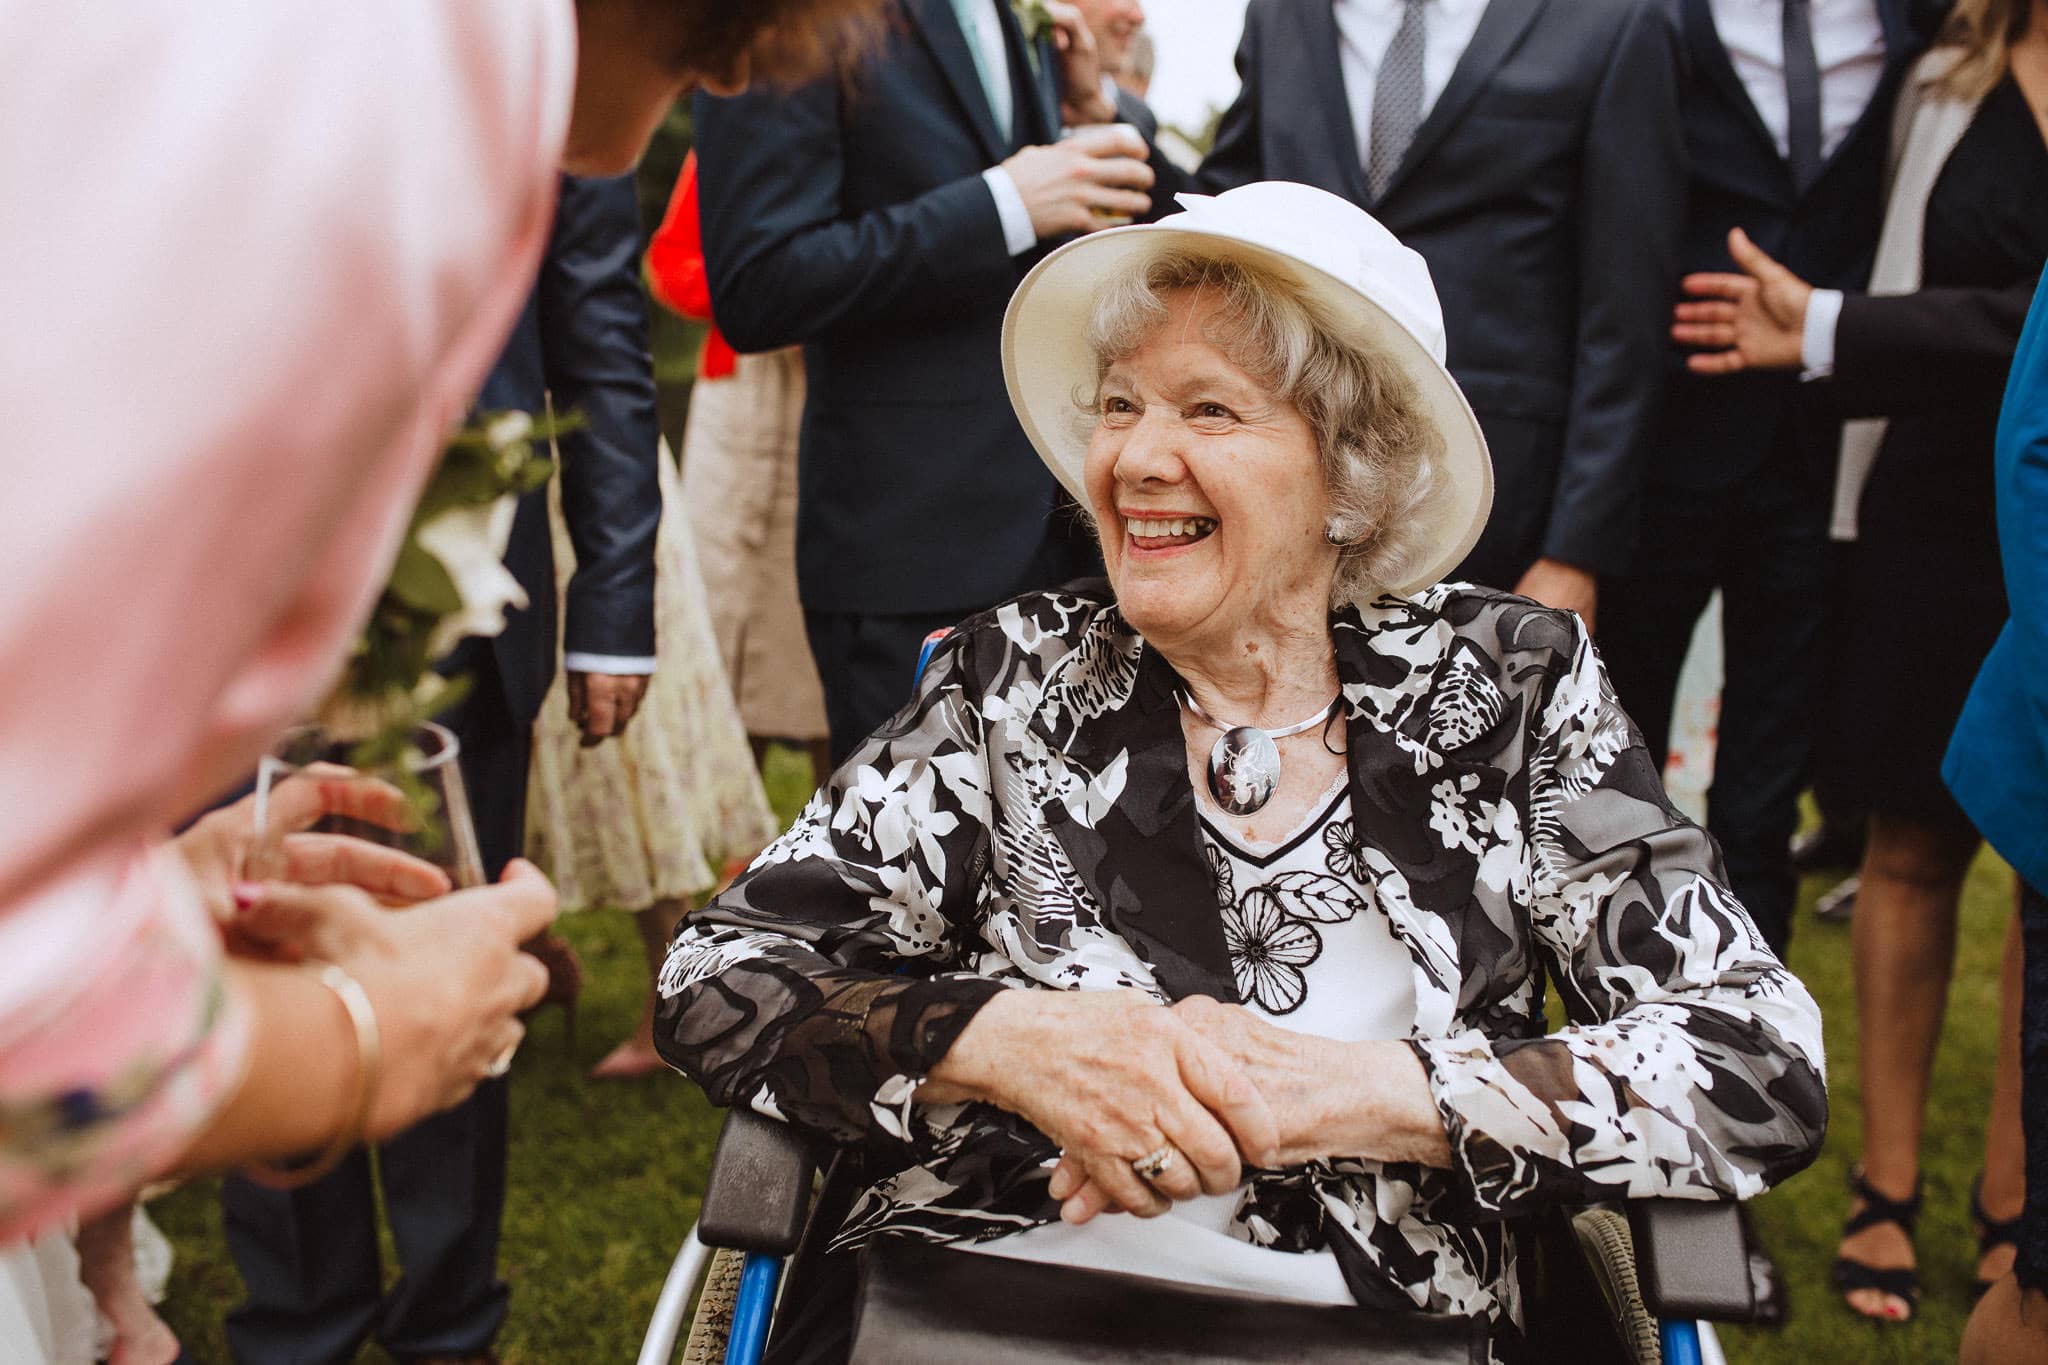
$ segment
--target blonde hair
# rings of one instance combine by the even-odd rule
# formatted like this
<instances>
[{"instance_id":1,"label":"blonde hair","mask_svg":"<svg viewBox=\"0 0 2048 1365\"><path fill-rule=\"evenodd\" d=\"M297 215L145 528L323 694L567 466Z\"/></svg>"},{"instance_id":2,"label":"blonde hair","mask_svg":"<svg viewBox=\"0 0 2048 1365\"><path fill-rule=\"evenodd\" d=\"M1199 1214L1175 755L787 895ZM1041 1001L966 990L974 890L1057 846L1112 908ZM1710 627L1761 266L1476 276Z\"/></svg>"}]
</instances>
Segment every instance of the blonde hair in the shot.
<instances>
[{"instance_id":1,"label":"blonde hair","mask_svg":"<svg viewBox=\"0 0 2048 1365\"><path fill-rule=\"evenodd\" d=\"M1331 510L1328 534L1340 544L1332 605L1367 599L1385 585L1406 582L1429 545L1417 512L1435 487L1443 444L1413 381L1390 357L1345 343L1320 305L1292 280L1240 259L1170 249L1153 256L1100 289L1085 336L1096 360L1097 393L1075 395L1092 420L1099 408L1101 380L1111 365L1136 351L1167 317L1166 295L1201 290L1220 302L1206 339L1278 399L1292 404L1308 422L1316 441L1324 488Z\"/></svg>"},{"instance_id":2,"label":"blonde hair","mask_svg":"<svg viewBox=\"0 0 2048 1365\"><path fill-rule=\"evenodd\" d=\"M1956 99L1973 103L1985 97L2007 73L2010 47L2026 32L2032 0L1959 0L1941 30L1937 46L1961 49L1956 62L1938 83L1943 92Z\"/></svg>"}]
</instances>

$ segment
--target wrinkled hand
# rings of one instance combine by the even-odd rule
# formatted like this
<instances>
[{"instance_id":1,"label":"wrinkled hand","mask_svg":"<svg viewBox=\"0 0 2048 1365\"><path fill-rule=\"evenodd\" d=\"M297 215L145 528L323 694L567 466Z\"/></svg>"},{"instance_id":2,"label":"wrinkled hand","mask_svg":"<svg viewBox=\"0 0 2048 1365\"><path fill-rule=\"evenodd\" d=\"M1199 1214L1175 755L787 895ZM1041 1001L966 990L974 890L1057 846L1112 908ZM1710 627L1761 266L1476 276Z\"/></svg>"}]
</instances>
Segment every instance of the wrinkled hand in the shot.
<instances>
[{"instance_id":1,"label":"wrinkled hand","mask_svg":"<svg viewBox=\"0 0 2048 1365\"><path fill-rule=\"evenodd\" d=\"M1149 211L1152 202L1145 192L1154 182L1142 137L1126 126L1110 124L1083 128L1057 143L1024 148L1002 163L1029 212L1033 228L1040 240L1124 223Z\"/></svg>"},{"instance_id":2,"label":"wrinkled hand","mask_svg":"<svg viewBox=\"0 0 2048 1365\"><path fill-rule=\"evenodd\" d=\"M205 816L171 842L182 857L215 921L231 927L235 919L235 887L238 882L261 877L301 884L341 884L355 887L382 901L401 905L448 893L452 884L443 870L408 853L347 835L306 832L327 817L344 817L397 832L411 828L415 817L405 797L397 788L338 765L315 763L272 787L268 794L269 807L262 829L258 823L258 798L253 794Z\"/></svg>"},{"instance_id":3,"label":"wrinkled hand","mask_svg":"<svg viewBox=\"0 0 2048 1365\"><path fill-rule=\"evenodd\" d=\"M1745 274L1695 273L1682 279L1683 292L1701 301L1676 304L1670 336L1679 343L1704 349L1686 359L1689 369L1701 375L1727 375L1747 369L1792 369L1801 366L1805 317L1813 287L1754 245L1739 227L1729 232L1729 251Z\"/></svg>"},{"instance_id":4,"label":"wrinkled hand","mask_svg":"<svg viewBox=\"0 0 2048 1365\"><path fill-rule=\"evenodd\" d=\"M516 1015L538 1002L548 986L547 969L517 945L548 927L556 915L556 895L546 878L530 864L515 860L497 885L468 889L392 913L357 887L268 884L244 888L237 923L258 942L295 945L311 958L333 962L357 978L376 1011L384 1061L383 1077L366 1132L370 1141L378 1141L466 1098L500 1057L516 1046L525 1032Z\"/></svg>"},{"instance_id":5,"label":"wrinkled hand","mask_svg":"<svg viewBox=\"0 0 2048 1365\"><path fill-rule=\"evenodd\" d=\"M1324 1158L1345 1157L1417 1162L1442 1168L1451 1164L1449 1144L1419 1060L1405 1043L1394 1041L1347 1042L1281 1028L1244 1007L1194 995L1179 1002L1172 1009L1194 1032L1216 1045L1248 1076L1269 1104L1276 1126L1276 1154L1261 1165L1293 1165Z\"/></svg>"},{"instance_id":6,"label":"wrinkled hand","mask_svg":"<svg viewBox=\"0 0 2048 1365\"><path fill-rule=\"evenodd\" d=\"M981 1008L919 1091L919 1100L937 1104L979 1099L1022 1116L1063 1148L1051 1195L1063 1201L1062 1218L1077 1225L1111 1209L1155 1217L1176 1201L1233 1190L1241 1180L1240 1152L1263 1165L1275 1143L1274 1120L1261 1094L1220 1047L1204 1039L1178 1014L1137 991L1008 991ZM1139 1179L1130 1163L1169 1142L1181 1154L1155 1183Z\"/></svg>"},{"instance_id":7,"label":"wrinkled hand","mask_svg":"<svg viewBox=\"0 0 2048 1365\"><path fill-rule=\"evenodd\" d=\"M1595 627L1598 592L1596 576L1588 571L1558 560L1543 558L1532 564L1515 587L1515 593L1555 609L1569 610L1577 613L1591 634Z\"/></svg>"},{"instance_id":8,"label":"wrinkled hand","mask_svg":"<svg viewBox=\"0 0 2048 1365\"><path fill-rule=\"evenodd\" d=\"M1052 41L1059 58L1061 117L1067 127L1115 122L1117 116L1114 102L1103 93L1103 74L1094 35L1077 7L1062 0L1045 0L1045 7L1053 20Z\"/></svg>"},{"instance_id":9,"label":"wrinkled hand","mask_svg":"<svg viewBox=\"0 0 2048 1365\"><path fill-rule=\"evenodd\" d=\"M645 695L650 679L645 675L614 675L571 671L567 678L567 695L570 718L582 732L581 747L588 748L623 734Z\"/></svg>"}]
</instances>

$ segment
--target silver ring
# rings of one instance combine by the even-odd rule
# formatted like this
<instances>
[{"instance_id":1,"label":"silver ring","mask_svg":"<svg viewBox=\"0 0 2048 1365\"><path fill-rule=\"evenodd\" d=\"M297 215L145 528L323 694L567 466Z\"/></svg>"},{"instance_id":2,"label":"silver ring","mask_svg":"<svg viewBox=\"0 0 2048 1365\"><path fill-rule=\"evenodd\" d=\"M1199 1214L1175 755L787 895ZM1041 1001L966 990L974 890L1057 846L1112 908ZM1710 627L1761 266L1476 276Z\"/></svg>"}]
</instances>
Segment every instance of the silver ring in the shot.
<instances>
[{"instance_id":1,"label":"silver ring","mask_svg":"<svg viewBox=\"0 0 2048 1365\"><path fill-rule=\"evenodd\" d=\"M1149 1182L1155 1182L1171 1168L1178 1156L1177 1149L1169 1142L1130 1163L1135 1173Z\"/></svg>"},{"instance_id":2,"label":"silver ring","mask_svg":"<svg viewBox=\"0 0 2048 1365\"><path fill-rule=\"evenodd\" d=\"M507 1047L489 1066L485 1071L486 1078L494 1079L502 1077L508 1074L519 1045L515 1042Z\"/></svg>"}]
</instances>

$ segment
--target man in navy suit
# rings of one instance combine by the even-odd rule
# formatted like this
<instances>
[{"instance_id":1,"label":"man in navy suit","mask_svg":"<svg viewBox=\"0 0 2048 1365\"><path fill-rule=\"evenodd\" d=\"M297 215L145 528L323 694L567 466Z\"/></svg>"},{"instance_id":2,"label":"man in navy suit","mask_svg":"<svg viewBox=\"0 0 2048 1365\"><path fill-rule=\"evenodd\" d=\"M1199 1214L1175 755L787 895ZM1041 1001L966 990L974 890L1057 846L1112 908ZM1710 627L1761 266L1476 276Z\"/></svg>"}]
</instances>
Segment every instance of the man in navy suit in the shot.
<instances>
[{"instance_id":1,"label":"man in navy suit","mask_svg":"<svg viewBox=\"0 0 2048 1365\"><path fill-rule=\"evenodd\" d=\"M880 48L833 82L695 103L702 238L718 326L742 352L804 344L808 393L799 447L798 578L810 642L824 687L835 762L903 704L922 637L1012 595L1088 572L1093 540L1056 501L1056 486L1027 443L1008 403L999 360L999 328L1011 291L1047 242L1148 211L1144 142L1128 129L1090 127L1062 141L1061 125L1114 121L1086 29L1065 5L1053 6L1070 35L1061 54L1047 33L1027 38L1007 0L892 0L893 22Z\"/></svg>"},{"instance_id":2,"label":"man in navy suit","mask_svg":"<svg viewBox=\"0 0 2048 1365\"><path fill-rule=\"evenodd\" d=\"M1660 0L1250 0L1236 61L1243 83L1196 178L1199 189L1220 190L1260 179L1298 180L1344 196L1364 207L1426 259L1443 305L1450 368L1475 410L1491 450L1497 482L1492 516L1478 546L1453 576L1523 593L1595 621L1598 576L1626 565L1682 214L1683 169L1677 107L1677 37Z\"/></svg>"},{"instance_id":3,"label":"man in navy suit","mask_svg":"<svg viewBox=\"0 0 2048 1365\"><path fill-rule=\"evenodd\" d=\"M1840 429L1822 386L1803 386L1795 374L1756 372L1713 378L1690 374L1679 351L1667 347L1668 384L1655 428L1639 558L1634 571L1607 581L1601 645L1617 692L1660 761L1667 751L1677 677L1696 621L1714 589L1722 591L1725 680L1708 821L1726 856L1731 885L1776 951L1787 949L1797 882L1787 844L1797 824L1823 665L1828 515ZM1923 40L1907 0L1796 0L1777 6L1746 0L1672 0L1684 32L1687 60L1685 123L1691 177L1683 271L1731 271L1726 239L1735 226L1805 280L1833 289L1858 289L1868 279L1883 211L1883 185L1894 95ZM1676 276L1663 285L1667 305L1677 297Z\"/></svg>"},{"instance_id":4,"label":"man in navy suit","mask_svg":"<svg viewBox=\"0 0 2048 1365\"><path fill-rule=\"evenodd\" d=\"M222 1190L227 1241L249 1291L226 1325L232 1354L247 1365L343 1365L372 1334L400 1361L486 1361L510 1294L495 1272L506 1159L506 1082L486 1080L464 1104L430 1118L380 1147L378 1168L389 1226L404 1273L387 1296L382 1290L368 1152L358 1149L327 1177L300 1189L282 1193L231 1176ZM572 711L589 743L623 732L655 667L655 544L660 514L658 430L644 296L639 281L639 216L632 175L608 179L566 178L537 286L479 400L480 409L543 412L548 400L581 423L559 439L562 502L578 562L568 590L563 642ZM471 680L471 692L444 720L457 735L487 879L494 880L523 845L531 729L555 672L557 597L546 489L521 500L505 558L529 599L495 639L466 639L444 667Z\"/></svg>"}]
</instances>

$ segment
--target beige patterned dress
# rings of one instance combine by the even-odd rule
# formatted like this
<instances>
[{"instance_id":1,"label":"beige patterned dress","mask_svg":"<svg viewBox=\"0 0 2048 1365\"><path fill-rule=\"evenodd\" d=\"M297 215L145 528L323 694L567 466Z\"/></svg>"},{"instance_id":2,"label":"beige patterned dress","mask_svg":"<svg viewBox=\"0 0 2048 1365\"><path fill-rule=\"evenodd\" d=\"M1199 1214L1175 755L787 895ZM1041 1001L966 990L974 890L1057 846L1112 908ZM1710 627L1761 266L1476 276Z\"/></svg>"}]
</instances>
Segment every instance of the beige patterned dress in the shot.
<instances>
[{"instance_id":1,"label":"beige patterned dress","mask_svg":"<svg viewBox=\"0 0 2048 1365\"><path fill-rule=\"evenodd\" d=\"M795 347L757 355L740 355L731 376L699 380L693 388L682 452L685 492L718 644L748 734L800 742L827 738L823 696L806 637L796 582L797 441L804 405L805 385L801 350Z\"/></svg>"},{"instance_id":2,"label":"beige patterned dress","mask_svg":"<svg viewBox=\"0 0 2048 1365\"><path fill-rule=\"evenodd\" d=\"M694 896L713 888L726 861L753 856L778 830L752 758L714 637L675 466L665 447L660 462L663 512L658 541L657 611L660 662L639 712L624 736L585 750L567 713L566 680L559 673L536 725L528 813L527 853L554 879L564 912L600 907L638 912L660 899ZM565 588L575 561L556 490L550 496L559 592Z\"/></svg>"}]
</instances>

